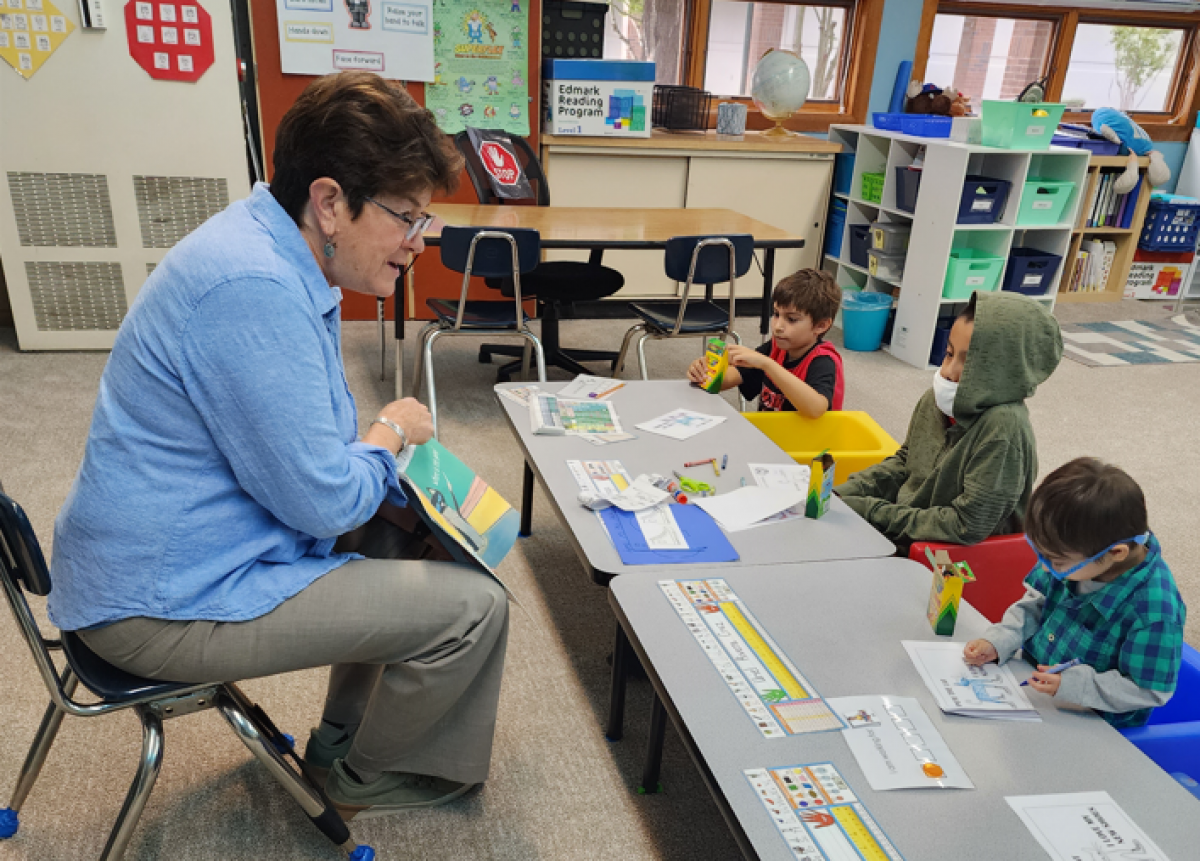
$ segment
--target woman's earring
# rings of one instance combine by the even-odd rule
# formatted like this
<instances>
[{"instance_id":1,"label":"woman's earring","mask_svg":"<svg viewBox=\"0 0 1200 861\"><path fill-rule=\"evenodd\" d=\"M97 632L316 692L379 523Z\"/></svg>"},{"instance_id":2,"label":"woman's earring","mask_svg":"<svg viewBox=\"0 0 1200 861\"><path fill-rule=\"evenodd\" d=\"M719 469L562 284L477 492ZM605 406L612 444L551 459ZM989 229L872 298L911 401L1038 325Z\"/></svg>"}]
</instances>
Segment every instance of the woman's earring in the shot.
<instances>
[{"instance_id":1,"label":"woman's earring","mask_svg":"<svg viewBox=\"0 0 1200 861\"><path fill-rule=\"evenodd\" d=\"M324 249L323 249L325 257L331 259L335 256L336 246L332 239L328 239L324 245Z\"/></svg>"}]
</instances>

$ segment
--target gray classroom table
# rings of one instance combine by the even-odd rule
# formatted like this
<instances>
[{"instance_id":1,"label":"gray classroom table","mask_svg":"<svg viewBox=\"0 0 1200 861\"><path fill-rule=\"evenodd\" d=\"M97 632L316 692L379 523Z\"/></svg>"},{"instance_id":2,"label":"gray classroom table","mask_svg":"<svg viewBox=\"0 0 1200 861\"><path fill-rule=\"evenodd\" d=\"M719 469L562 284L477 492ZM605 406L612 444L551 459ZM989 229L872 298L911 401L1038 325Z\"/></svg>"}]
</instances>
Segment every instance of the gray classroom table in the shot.
<instances>
[{"instance_id":1,"label":"gray classroom table","mask_svg":"<svg viewBox=\"0 0 1200 861\"><path fill-rule=\"evenodd\" d=\"M675 470L713 485L719 493L739 488L741 477L753 484L747 463L793 463L788 455L740 415L723 397L709 394L681 380L667 381L629 381L609 398L624 430L638 435L637 439L598 447L574 436L532 435L528 411L501 395L496 395L525 458L521 535L530 535L534 475L544 486L582 564L598 584L605 585L616 575L650 570L689 571L697 565L625 566L595 514L577 502L579 488L566 466L566 460L619 460L632 478L642 473L670 474ZM730 566L747 567L787 563L890 556L896 548L835 496L831 510L819 520L801 520L734 533L728 537L741 558ZM684 442L637 429L635 425L679 408L728 417L725 422ZM718 478L709 467L683 469L684 462L729 455L728 466ZM567 383L538 383L540 389L555 393ZM497 384L497 390L526 384Z\"/></svg>"},{"instance_id":2,"label":"gray classroom table","mask_svg":"<svg viewBox=\"0 0 1200 861\"><path fill-rule=\"evenodd\" d=\"M913 561L892 558L788 565L750 571L722 568L617 577L610 586L610 603L662 702L747 858L790 859L792 854L742 773L745 768L776 767L831 761L907 861L1046 861L1048 856L1003 798L1007 796L1105 791L1173 861L1196 858L1200 841L1200 809L1192 796L1102 719L1032 691L1029 697L1042 716L1041 724L944 716L899 641L936 640L925 617L931 573ZM839 731L766 739L755 728L658 586L661 579L704 579L722 577L822 697L887 694L917 698L977 788L973 790L872 790ZM964 602L953 640L963 642L981 634L987 621ZM1032 669L1019 660L1011 664L1020 679Z\"/></svg>"}]
</instances>

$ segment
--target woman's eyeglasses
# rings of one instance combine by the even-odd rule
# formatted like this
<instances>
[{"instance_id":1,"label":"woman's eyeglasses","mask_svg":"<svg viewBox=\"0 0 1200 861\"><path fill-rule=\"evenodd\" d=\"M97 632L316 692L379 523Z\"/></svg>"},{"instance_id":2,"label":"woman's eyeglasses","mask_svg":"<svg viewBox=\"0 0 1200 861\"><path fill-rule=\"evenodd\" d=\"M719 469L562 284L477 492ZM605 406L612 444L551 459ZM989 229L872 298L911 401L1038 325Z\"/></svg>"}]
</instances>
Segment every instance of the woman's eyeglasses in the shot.
<instances>
[{"instance_id":1,"label":"woman's eyeglasses","mask_svg":"<svg viewBox=\"0 0 1200 861\"><path fill-rule=\"evenodd\" d=\"M404 224L406 228L406 240L411 240L425 233L432 224L434 216L428 214L415 218L405 213L398 213L389 207L370 197L363 198L381 209Z\"/></svg>"}]
</instances>

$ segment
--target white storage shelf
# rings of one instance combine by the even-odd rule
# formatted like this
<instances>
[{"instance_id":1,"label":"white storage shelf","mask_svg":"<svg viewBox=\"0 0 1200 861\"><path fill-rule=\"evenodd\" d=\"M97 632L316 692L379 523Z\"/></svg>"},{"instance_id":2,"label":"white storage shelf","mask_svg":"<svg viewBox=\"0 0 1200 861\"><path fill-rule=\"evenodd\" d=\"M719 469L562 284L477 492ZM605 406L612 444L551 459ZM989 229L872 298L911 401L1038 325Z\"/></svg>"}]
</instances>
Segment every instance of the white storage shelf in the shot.
<instances>
[{"instance_id":1,"label":"white storage shelf","mask_svg":"<svg viewBox=\"0 0 1200 861\"><path fill-rule=\"evenodd\" d=\"M825 265L843 288L892 293L899 289L889 353L916 367L928 367L938 318L952 317L966 302L941 297L951 249L974 249L1007 259L1012 247L1029 247L1061 256L1066 261L1088 167L1089 152L1052 146L1049 150L1008 150L882 131L866 126L831 126L830 138L856 154L849 194L834 195L846 202L847 212L839 256L825 255ZM905 267L900 281L877 278L849 260L849 232L852 225L875 222L911 223L912 228ZM1074 182L1075 188L1058 223L1044 226L1017 225L1025 183L1032 178ZM1010 181L1010 190L1000 219L992 224L957 224L959 205L967 174ZM896 168L912 165L923 149L924 170L914 212L910 213L897 207ZM861 199L862 173L885 173L881 203ZM1062 263L1045 294L1034 298L1052 308L1064 267Z\"/></svg>"}]
</instances>

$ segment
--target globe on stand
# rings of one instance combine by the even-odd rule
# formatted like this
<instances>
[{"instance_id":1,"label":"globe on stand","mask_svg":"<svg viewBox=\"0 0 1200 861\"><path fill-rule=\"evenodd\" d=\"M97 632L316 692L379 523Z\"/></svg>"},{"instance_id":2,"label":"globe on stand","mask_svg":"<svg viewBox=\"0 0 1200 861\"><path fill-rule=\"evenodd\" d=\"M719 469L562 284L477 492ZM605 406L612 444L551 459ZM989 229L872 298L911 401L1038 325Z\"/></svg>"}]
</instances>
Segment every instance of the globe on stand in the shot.
<instances>
[{"instance_id":1,"label":"globe on stand","mask_svg":"<svg viewBox=\"0 0 1200 861\"><path fill-rule=\"evenodd\" d=\"M797 134L783 127L783 123L802 107L810 91L811 81L809 69L803 59L794 52L772 48L765 53L754 70L751 83L751 98L764 116L776 123L775 127L763 133L767 137L784 138Z\"/></svg>"}]
</instances>

